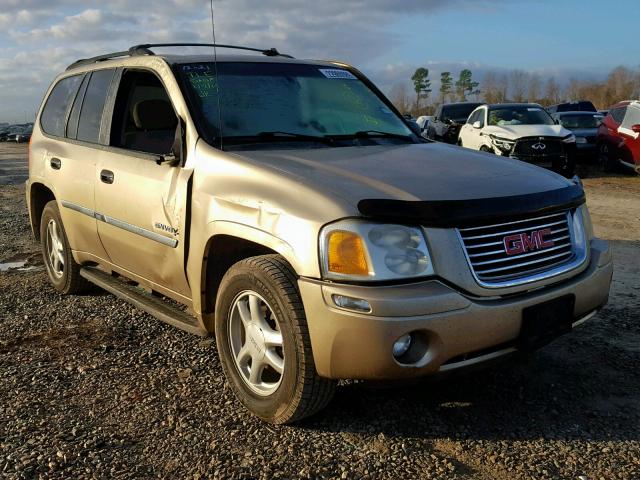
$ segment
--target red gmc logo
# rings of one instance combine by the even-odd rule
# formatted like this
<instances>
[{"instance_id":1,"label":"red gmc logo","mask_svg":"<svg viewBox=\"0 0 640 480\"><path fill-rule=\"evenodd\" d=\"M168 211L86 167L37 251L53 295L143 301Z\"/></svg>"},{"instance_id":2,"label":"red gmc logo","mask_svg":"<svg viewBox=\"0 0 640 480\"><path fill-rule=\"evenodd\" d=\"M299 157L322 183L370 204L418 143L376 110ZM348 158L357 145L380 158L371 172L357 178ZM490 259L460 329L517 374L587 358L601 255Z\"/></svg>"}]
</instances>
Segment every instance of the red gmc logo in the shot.
<instances>
[{"instance_id":1,"label":"red gmc logo","mask_svg":"<svg viewBox=\"0 0 640 480\"><path fill-rule=\"evenodd\" d=\"M545 237L551 234L551 230L548 228L545 229L531 232L530 235L526 233L521 233L507 236L503 238L504 247L507 255L515 255L546 248L553 246L554 244L553 240L546 240Z\"/></svg>"}]
</instances>

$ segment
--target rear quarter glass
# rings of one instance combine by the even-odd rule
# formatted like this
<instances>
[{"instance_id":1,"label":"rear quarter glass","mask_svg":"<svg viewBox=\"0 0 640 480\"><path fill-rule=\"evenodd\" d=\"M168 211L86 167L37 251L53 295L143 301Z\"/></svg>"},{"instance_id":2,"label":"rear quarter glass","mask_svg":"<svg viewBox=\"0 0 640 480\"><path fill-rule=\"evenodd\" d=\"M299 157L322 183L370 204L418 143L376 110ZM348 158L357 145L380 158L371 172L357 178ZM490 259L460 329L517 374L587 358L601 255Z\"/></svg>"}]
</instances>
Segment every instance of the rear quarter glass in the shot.
<instances>
[{"instance_id":1,"label":"rear quarter glass","mask_svg":"<svg viewBox=\"0 0 640 480\"><path fill-rule=\"evenodd\" d=\"M83 75L75 75L60 80L51 91L46 101L41 117L41 123L42 129L46 134L63 137L65 133L65 129L67 113L80 85Z\"/></svg>"}]
</instances>

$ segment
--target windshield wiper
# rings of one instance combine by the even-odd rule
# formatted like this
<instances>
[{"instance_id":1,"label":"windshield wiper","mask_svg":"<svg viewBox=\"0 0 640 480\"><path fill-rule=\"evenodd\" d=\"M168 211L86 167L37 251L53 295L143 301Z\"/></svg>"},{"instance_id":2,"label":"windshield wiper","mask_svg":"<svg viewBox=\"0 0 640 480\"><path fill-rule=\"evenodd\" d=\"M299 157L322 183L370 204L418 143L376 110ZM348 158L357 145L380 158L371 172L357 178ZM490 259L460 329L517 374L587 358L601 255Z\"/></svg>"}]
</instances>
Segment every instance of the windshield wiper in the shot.
<instances>
[{"instance_id":1,"label":"windshield wiper","mask_svg":"<svg viewBox=\"0 0 640 480\"><path fill-rule=\"evenodd\" d=\"M320 136L297 133L293 132L277 131L264 131L259 133L255 136L267 139L280 139L287 138L304 140L309 141L313 141L331 145L333 144L333 140L327 136Z\"/></svg>"},{"instance_id":2,"label":"windshield wiper","mask_svg":"<svg viewBox=\"0 0 640 480\"><path fill-rule=\"evenodd\" d=\"M329 137L337 139L358 138L393 138L405 140L409 141L413 141L412 135L405 135L396 133L374 130L362 131L358 131L352 134L338 135L332 135Z\"/></svg>"}]
</instances>

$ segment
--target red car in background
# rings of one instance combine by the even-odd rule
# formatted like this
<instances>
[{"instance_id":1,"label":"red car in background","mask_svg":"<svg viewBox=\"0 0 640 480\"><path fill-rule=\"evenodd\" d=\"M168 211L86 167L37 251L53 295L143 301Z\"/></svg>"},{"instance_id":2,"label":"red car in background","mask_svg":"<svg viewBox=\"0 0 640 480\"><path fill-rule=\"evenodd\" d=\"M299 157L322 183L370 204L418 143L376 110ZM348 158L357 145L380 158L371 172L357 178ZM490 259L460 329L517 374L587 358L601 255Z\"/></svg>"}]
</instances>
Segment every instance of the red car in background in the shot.
<instances>
[{"instance_id":1,"label":"red car in background","mask_svg":"<svg viewBox=\"0 0 640 480\"><path fill-rule=\"evenodd\" d=\"M627 167L640 174L640 101L624 101L613 105L598 130L597 139L600 163L606 171L610 171L619 166Z\"/></svg>"}]
</instances>

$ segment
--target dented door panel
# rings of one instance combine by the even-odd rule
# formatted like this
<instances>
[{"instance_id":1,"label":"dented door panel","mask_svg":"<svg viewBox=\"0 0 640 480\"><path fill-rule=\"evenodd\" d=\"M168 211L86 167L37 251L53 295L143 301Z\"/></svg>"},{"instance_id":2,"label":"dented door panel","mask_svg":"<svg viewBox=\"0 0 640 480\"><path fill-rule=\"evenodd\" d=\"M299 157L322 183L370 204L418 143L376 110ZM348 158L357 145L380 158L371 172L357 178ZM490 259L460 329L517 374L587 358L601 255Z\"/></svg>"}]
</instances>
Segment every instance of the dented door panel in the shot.
<instances>
[{"instance_id":1,"label":"dented door panel","mask_svg":"<svg viewBox=\"0 0 640 480\"><path fill-rule=\"evenodd\" d=\"M120 153L112 150L100 152L96 173L96 214L100 239L112 263L118 266L183 295L190 295L184 269L186 214L188 185L192 174L191 170L165 164L159 165L149 157L134 156L129 152ZM105 183L101 176L104 171L113 172L113 183Z\"/></svg>"}]
</instances>

